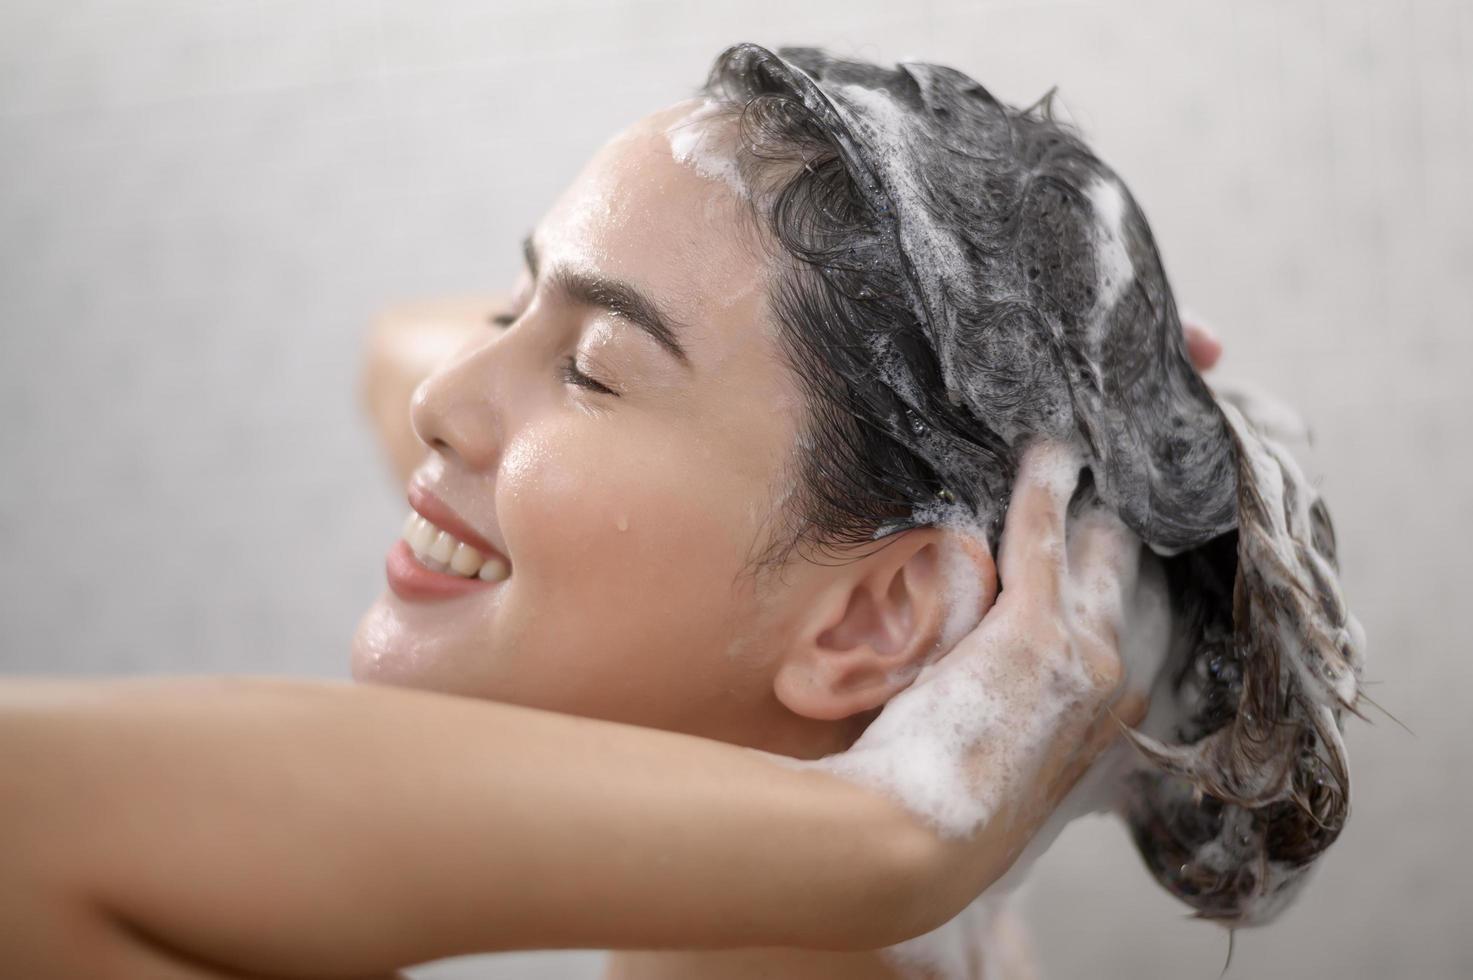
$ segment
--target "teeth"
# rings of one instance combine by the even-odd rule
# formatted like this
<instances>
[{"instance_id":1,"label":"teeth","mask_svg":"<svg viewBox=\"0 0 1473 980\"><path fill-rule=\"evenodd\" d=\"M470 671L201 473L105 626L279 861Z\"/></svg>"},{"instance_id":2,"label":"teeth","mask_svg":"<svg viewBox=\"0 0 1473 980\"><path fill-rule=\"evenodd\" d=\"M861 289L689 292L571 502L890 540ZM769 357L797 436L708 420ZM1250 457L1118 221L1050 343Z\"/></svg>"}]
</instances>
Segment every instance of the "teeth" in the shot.
<instances>
[{"instance_id":1,"label":"teeth","mask_svg":"<svg viewBox=\"0 0 1473 980\"><path fill-rule=\"evenodd\" d=\"M461 541L431 523L416 512L411 511L405 521L401 535L421 564L435 571L450 572L467 578L478 577L483 581L499 582L509 577L510 569L505 560L494 555L487 558L477 549Z\"/></svg>"},{"instance_id":2,"label":"teeth","mask_svg":"<svg viewBox=\"0 0 1473 980\"><path fill-rule=\"evenodd\" d=\"M447 563L454 552L458 543L448 532L440 531L431 544L429 551L429 557L438 562Z\"/></svg>"},{"instance_id":3,"label":"teeth","mask_svg":"<svg viewBox=\"0 0 1473 980\"><path fill-rule=\"evenodd\" d=\"M460 575L469 577L477 573L484 560L479 551L465 543L460 543L455 549L449 563L453 571Z\"/></svg>"},{"instance_id":4,"label":"teeth","mask_svg":"<svg viewBox=\"0 0 1473 980\"><path fill-rule=\"evenodd\" d=\"M410 547L416 554L427 555L429 546L437 529L422 517L418 521L408 540Z\"/></svg>"}]
</instances>

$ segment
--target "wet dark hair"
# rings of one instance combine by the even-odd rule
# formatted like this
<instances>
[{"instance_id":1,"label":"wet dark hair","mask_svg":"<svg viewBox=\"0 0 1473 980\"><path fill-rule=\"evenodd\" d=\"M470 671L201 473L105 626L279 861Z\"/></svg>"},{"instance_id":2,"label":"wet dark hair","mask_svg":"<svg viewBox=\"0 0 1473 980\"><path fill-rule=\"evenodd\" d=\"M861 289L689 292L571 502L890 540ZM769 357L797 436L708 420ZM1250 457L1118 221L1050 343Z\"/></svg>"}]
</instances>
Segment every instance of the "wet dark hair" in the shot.
<instances>
[{"instance_id":1,"label":"wet dark hair","mask_svg":"<svg viewBox=\"0 0 1473 980\"><path fill-rule=\"evenodd\" d=\"M1339 834L1348 810L1348 774L1338 719L1358 698L1359 633L1339 595L1329 515L1291 460L1234 408L1218 401L1187 360L1172 293L1145 217L1118 177L1043 102L1023 110L1003 104L967 75L945 66L908 62L890 68L832 56L817 48L737 44L719 54L700 93L736 126L735 162L752 198L751 216L783 268L767 296L784 354L800 381L810 411L794 459L795 492L761 562L781 565L797 549L830 554L933 521L950 506L981 522L994 549L1021 451L1037 435L1071 439L1085 446L1093 491L1164 560L1181 638L1152 696L1174 708L1134 737L1154 765L1133 774L1125 815L1144 860L1159 882L1203 915L1236 924L1265 920L1296 892L1308 866Z\"/></svg>"}]
</instances>

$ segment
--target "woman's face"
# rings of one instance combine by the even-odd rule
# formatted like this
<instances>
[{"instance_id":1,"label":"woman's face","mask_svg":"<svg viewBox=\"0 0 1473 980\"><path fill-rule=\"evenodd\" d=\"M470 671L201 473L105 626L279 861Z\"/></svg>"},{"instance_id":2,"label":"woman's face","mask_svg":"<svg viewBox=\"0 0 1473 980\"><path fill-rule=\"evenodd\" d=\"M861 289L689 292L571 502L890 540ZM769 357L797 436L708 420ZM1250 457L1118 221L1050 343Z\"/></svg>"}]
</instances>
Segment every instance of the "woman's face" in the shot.
<instances>
[{"instance_id":1,"label":"woman's face","mask_svg":"<svg viewBox=\"0 0 1473 980\"><path fill-rule=\"evenodd\" d=\"M665 129L695 105L684 102L638 122L599 150L530 236L536 269L523 270L509 325L493 325L421 386L412 403L413 425L432 451L410 483L414 508L459 539L478 538L504 556L510 573L500 582L433 573L402 543L389 552L389 588L365 616L355 637L352 668L356 679L444 691L760 744L753 726L779 709L772 691L772 661L805 598L806 565L778 591L762 589L746 569L782 507L782 489L802 407L795 380L781 359L764 300L770 262L752 236L739 191L674 157ZM614 282L636 289L664 319L668 335L640 326Z\"/></svg>"}]
</instances>

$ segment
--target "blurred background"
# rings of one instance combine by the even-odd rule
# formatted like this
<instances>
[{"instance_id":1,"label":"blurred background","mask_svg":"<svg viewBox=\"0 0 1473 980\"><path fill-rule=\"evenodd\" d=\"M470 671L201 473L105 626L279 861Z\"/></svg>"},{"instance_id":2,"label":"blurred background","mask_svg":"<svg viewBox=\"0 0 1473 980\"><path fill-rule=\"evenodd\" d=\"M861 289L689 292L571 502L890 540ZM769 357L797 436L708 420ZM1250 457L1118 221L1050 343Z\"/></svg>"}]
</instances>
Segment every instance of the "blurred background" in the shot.
<instances>
[{"instance_id":1,"label":"blurred background","mask_svg":"<svg viewBox=\"0 0 1473 980\"><path fill-rule=\"evenodd\" d=\"M1152 222L1180 301L1216 327L1228 346L1219 377L1249 379L1290 398L1314 426L1315 467L1340 531L1347 595L1368 631L1370 693L1415 731L1350 721L1354 816L1299 904L1270 929L1240 933L1230 977L1447 978L1473 975L1464 888L1473 868L1462 825L1473 806L1473 716L1464 703L1473 675L1460 612L1468 592L1473 500L1468 364L1473 351L1473 5L1463 0L1313 0L998 2L749 0L743 3L411 0L3 0L0 5L0 550L0 672L73 675L244 672L346 677L349 634L382 583L382 559L404 507L357 409L356 380L364 331L374 312L395 301L511 287L519 241L599 143L635 118L689 95L727 43L813 44L872 60L922 59L960 67L1009 102L1030 103L1056 84L1065 110L1128 182ZM1074 825L1038 867L1024 898L1048 977L1217 978L1228 949L1222 931L1192 920L1147 878L1122 830L1103 818ZM453 961L416 970L419 979L597 976L597 954L538 954Z\"/></svg>"}]
</instances>

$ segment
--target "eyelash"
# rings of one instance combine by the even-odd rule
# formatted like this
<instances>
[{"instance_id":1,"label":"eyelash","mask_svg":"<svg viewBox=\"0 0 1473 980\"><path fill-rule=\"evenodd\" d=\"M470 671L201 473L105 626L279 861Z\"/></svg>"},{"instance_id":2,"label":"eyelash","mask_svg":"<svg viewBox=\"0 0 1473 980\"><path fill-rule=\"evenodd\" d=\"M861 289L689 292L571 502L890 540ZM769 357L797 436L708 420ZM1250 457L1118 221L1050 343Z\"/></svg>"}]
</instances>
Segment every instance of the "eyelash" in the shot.
<instances>
[{"instance_id":1,"label":"eyelash","mask_svg":"<svg viewBox=\"0 0 1473 980\"><path fill-rule=\"evenodd\" d=\"M602 383L579 370L574 356L566 356L560 366L560 375L563 383L572 384L599 393L619 397L618 393ZM494 314L489 321L497 326L510 327L517 318L514 314Z\"/></svg>"},{"instance_id":2,"label":"eyelash","mask_svg":"<svg viewBox=\"0 0 1473 980\"><path fill-rule=\"evenodd\" d=\"M618 397L618 393L595 379L585 374L577 368L575 357L567 356L563 361L561 367L561 375L564 382L576 385L595 392L611 395Z\"/></svg>"}]
</instances>

